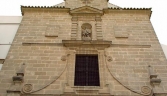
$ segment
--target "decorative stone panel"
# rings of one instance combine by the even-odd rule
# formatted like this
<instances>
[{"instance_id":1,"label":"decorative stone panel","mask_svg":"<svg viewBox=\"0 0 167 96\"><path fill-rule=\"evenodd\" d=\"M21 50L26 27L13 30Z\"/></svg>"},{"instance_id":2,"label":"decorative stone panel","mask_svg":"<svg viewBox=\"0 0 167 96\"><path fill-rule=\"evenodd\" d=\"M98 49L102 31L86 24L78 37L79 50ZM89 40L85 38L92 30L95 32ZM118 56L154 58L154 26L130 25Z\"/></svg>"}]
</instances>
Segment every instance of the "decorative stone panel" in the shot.
<instances>
[{"instance_id":1,"label":"decorative stone panel","mask_svg":"<svg viewBox=\"0 0 167 96\"><path fill-rule=\"evenodd\" d=\"M81 36L82 34L82 40L92 40L92 26L88 23L86 23L81 26L82 30Z\"/></svg>"},{"instance_id":2,"label":"decorative stone panel","mask_svg":"<svg viewBox=\"0 0 167 96\"><path fill-rule=\"evenodd\" d=\"M60 30L60 26L58 25L47 25L46 31L45 34L46 37L58 37L59 32Z\"/></svg>"},{"instance_id":3,"label":"decorative stone panel","mask_svg":"<svg viewBox=\"0 0 167 96\"><path fill-rule=\"evenodd\" d=\"M96 30L97 40L103 40L102 28L102 24L101 21L102 21L101 17L96 17Z\"/></svg>"},{"instance_id":4,"label":"decorative stone panel","mask_svg":"<svg viewBox=\"0 0 167 96\"><path fill-rule=\"evenodd\" d=\"M71 40L76 40L78 28L78 24L77 20L78 22L78 17L72 17L72 23L71 36Z\"/></svg>"},{"instance_id":5,"label":"decorative stone panel","mask_svg":"<svg viewBox=\"0 0 167 96\"><path fill-rule=\"evenodd\" d=\"M130 26L125 26L121 25L123 26L115 26L114 29L115 37L118 38L128 38L129 32L132 30Z\"/></svg>"}]
</instances>

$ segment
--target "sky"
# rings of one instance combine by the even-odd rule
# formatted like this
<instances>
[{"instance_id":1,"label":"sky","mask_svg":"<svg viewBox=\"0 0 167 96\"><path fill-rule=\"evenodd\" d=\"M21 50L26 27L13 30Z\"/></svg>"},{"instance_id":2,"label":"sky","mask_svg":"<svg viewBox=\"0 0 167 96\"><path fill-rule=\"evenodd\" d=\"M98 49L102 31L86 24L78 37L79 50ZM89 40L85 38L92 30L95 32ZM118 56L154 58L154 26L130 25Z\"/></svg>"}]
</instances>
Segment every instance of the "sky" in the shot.
<instances>
[{"instance_id":1,"label":"sky","mask_svg":"<svg viewBox=\"0 0 167 96\"><path fill-rule=\"evenodd\" d=\"M152 8L153 14L152 12L151 21L152 23L155 31L158 37L161 44L163 44L167 45L167 12L167 8L166 3L167 5L167 0L109 0L110 3L117 5L121 7L126 7L145 8ZM64 1L65 0L0 0L0 16L21 16L21 14L20 5L33 6L50 6L55 5Z\"/></svg>"}]
</instances>

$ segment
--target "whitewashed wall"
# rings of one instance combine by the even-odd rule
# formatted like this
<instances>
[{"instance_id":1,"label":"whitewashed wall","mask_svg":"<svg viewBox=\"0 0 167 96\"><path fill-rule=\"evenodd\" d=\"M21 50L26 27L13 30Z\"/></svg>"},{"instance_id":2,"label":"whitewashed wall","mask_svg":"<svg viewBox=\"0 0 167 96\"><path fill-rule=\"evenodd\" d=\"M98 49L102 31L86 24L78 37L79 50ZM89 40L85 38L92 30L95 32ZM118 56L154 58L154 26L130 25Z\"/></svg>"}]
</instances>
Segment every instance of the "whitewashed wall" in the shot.
<instances>
[{"instance_id":1,"label":"whitewashed wall","mask_svg":"<svg viewBox=\"0 0 167 96\"><path fill-rule=\"evenodd\" d=\"M19 24L0 24L0 44L11 44L17 31Z\"/></svg>"},{"instance_id":2,"label":"whitewashed wall","mask_svg":"<svg viewBox=\"0 0 167 96\"><path fill-rule=\"evenodd\" d=\"M14 38L19 26L22 19L22 16L0 16L0 59L6 59L6 57L8 53L9 50ZM0 69L1 71L2 64L0 64Z\"/></svg>"},{"instance_id":3,"label":"whitewashed wall","mask_svg":"<svg viewBox=\"0 0 167 96\"><path fill-rule=\"evenodd\" d=\"M0 59L5 59L10 48L10 45L0 45Z\"/></svg>"},{"instance_id":4,"label":"whitewashed wall","mask_svg":"<svg viewBox=\"0 0 167 96\"><path fill-rule=\"evenodd\" d=\"M161 44L163 50L166 56L166 60L167 58L167 45Z\"/></svg>"}]
</instances>

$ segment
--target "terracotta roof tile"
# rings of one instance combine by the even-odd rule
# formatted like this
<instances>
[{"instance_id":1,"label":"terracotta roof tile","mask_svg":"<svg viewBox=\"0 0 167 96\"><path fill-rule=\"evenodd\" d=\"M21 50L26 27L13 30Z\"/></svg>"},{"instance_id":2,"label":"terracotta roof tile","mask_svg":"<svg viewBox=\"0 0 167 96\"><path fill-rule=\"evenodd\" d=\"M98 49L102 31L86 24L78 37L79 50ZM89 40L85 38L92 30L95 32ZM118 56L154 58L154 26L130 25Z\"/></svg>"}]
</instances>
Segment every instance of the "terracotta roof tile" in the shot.
<instances>
[{"instance_id":1,"label":"terracotta roof tile","mask_svg":"<svg viewBox=\"0 0 167 96\"><path fill-rule=\"evenodd\" d=\"M51 6L21 6L21 8L65 8L65 2L64 2ZM108 4L108 9L114 9L119 10L117 9L121 10L119 9L126 10L151 10L151 8L122 8L116 5L109 3Z\"/></svg>"},{"instance_id":2,"label":"terracotta roof tile","mask_svg":"<svg viewBox=\"0 0 167 96\"><path fill-rule=\"evenodd\" d=\"M66 8L63 6L21 6L21 8Z\"/></svg>"},{"instance_id":3,"label":"terracotta roof tile","mask_svg":"<svg viewBox=\"0 0 167 96\"><path fill-rule=\"evenodd\" d=\"M116 9L129 10L151 10L153 8L111 8L113 7L107 9Z\"/></svg>"}]
</instances>

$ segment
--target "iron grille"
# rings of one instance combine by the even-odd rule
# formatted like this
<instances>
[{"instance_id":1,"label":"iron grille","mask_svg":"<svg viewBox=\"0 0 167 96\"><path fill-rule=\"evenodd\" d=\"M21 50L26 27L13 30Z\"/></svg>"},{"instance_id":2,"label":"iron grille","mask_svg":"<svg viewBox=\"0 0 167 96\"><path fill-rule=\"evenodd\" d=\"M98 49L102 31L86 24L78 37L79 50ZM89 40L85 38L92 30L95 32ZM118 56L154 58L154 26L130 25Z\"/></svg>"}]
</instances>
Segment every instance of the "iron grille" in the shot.
<instances>
[{"instance_id":1,"label":"iron grille","mask_svg":"<svg viewBox=\"0 0 167 96\"><path fill-rule=\"evenodd\" d=\"M98 59L98 56L96 55L76 55L75 70L75 78L74 85L77 86L100 86L99 75Z\"/></svg>"}]
</instances>

